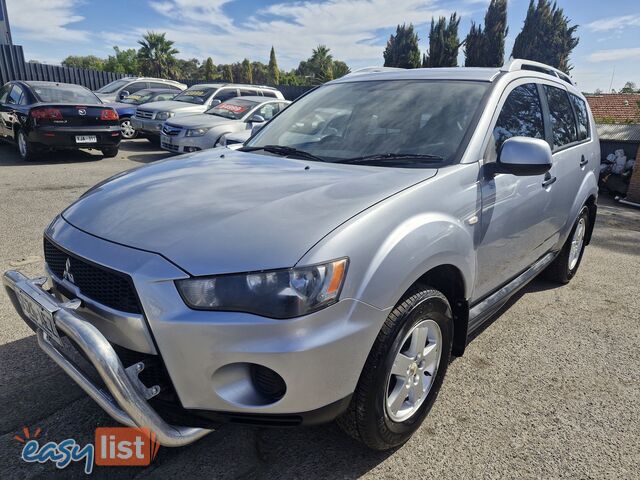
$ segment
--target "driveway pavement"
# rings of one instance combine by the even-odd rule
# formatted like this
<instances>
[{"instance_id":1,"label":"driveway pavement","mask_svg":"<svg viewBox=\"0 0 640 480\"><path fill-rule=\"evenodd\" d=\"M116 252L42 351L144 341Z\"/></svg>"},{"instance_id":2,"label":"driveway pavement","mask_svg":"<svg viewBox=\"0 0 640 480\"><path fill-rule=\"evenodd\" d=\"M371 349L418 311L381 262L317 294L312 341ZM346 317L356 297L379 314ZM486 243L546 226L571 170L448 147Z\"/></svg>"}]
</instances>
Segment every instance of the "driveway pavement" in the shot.
<instances>
[{"instance_id":1,"label":"driveway pavement","mask_svg":"<svg viewBox=\"0 0 640 480\"><path fill-rule=\"evenodd\" d=\"M395 452L372 453L341 434L334 424L312 428L279 430L226 426L193 445L179 449L161 448L157 460L148 468L97 467L92 476L100 478L345 478L368 477L428 479L530 478L640 479L640 224L640 210L625 209L603 198L594 236L577 276L569 285L558 288L537 279L516 297L471 343L464 356L453 361L433 411L414 438ZM80 444L92 441L95 427L116 425L38 349L33 332L16 315L3 291L0 296L0 479L48 477L85 478L80 464L57 472L52 465L27 464L20 460L21 445L13 437L25 426L42 429L42 439L59 441L73 436ZM35 163L22 163L11 148L0 144L0 271L15 267L32 276L43 272L42 232L51 219L90 186L115 173L166 157L143 140L124 143L118 158L103 160L97 153L56 154Z\"/></svg>"}]
</instances>

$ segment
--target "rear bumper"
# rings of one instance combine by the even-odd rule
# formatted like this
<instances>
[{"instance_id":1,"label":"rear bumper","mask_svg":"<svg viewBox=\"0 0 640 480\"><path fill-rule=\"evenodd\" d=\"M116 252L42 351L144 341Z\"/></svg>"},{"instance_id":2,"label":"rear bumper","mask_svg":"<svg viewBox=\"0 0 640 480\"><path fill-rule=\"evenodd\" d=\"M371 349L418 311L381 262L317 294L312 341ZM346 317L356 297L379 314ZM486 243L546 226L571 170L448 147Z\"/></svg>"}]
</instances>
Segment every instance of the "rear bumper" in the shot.
<instances>
[{"instance_id":1,"label":"rear bumper","mask_svg":"<svg viewBox=\"0 0 640 480\"><path fill-rule=\"evenodd\" d=\"M49 147L56 148L94 148L115 147L119 146L121 139L121 133L119 125L99 128L97 127L64 127L38 128L31 131L28 136L29 141ZM75 140L77 136L95 136L97 141L94 143L79 143Z\"/></svg>"},{"instance_id":2,"label":"rear bumper","mask_svg":"<svg viewBox=\"0 0 640 480\"><path fill-rule=\"evenodd\" d=\"M115 420L130 427L149 427L156 435L161 445L175 447L190 444L212 431L207 429L171 425L164 421L146 401L159 393L159 386L146 388L138 378L139 373L145 368L144 362L139 362L125 369L118 356L111 345L98 329L77 315L72 304L61 302L41 288L41 282L37 279L31 280L16 271L7 271L3 276L3 282L10 298L16 309L25 321L32 326L32 322L25 316L17 298L17 289L29 294L48 310L52 311L56 327L74 343L91 363L108 389L108 393L97 385L41 330L37 331L39 346L92 398Z\"/></svg>"}]
</instances>

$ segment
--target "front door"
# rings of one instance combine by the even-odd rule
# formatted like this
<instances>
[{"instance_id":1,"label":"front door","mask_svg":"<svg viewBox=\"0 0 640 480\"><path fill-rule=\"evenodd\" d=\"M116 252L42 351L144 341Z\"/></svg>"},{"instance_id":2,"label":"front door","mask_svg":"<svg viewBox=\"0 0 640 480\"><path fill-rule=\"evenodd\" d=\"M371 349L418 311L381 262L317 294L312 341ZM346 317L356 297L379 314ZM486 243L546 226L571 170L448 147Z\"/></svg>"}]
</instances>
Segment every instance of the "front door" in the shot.
<instances>
[{"instance_id":1,"label":"front door","mask_svg":"<svg viewBox=\"0 0 640 480\"><path fill-rule=\"evenodd\" d=\"M555 166L545 175L517 176L509 174L484 175L480 183L480 192L482 205L480 223L476 239L477 265L477 279L472 301L478 300L490 294L502 285L525 270L551 248L557 238L556 229L551 219L553 205L552 194L555 184L546 181L555 174ZM489 163L495 162L501 147L505 140L514 136L521 136L544 139L545 134L543 109L537 85L525 79L512 83L503 96L485 154L483 171L487 171Z\"/></svg>"},{"instance_id":2,"label":"front door","mask_svg":"<svg viewBox=\"0 0 640 480\"><path fill-rule=\"evenodd\" d=\"M11 84L7 84L0 89L0 137L7 137L9 133L7 125L9 122L11 109L7 102L12 85Z\"/></svg>"}]
</instances>

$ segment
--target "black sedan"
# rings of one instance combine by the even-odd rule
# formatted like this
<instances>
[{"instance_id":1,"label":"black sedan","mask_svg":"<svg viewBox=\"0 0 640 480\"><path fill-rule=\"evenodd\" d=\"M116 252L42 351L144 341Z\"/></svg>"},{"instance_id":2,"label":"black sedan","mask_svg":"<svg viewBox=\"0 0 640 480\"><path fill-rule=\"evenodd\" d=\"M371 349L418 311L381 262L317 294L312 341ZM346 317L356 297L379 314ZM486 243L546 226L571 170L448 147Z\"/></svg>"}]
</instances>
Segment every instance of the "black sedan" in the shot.
<instances>
[{"instance_id":1,"label":"black sedan","mask_svg":"<svg viewBox=\"0 0 640 480\"><path fill-rule=\"evenodd\" d=\"M15 143L22 159L29 160L46 150L65 149L96 149L101 151L105 157L113 157L117 155L121 137L121 133L118 114L114 109L104 104L87 88L71 84L31 81L13 81L4 85L0 90L0 139Z\"/></svg>"}]
</instances>

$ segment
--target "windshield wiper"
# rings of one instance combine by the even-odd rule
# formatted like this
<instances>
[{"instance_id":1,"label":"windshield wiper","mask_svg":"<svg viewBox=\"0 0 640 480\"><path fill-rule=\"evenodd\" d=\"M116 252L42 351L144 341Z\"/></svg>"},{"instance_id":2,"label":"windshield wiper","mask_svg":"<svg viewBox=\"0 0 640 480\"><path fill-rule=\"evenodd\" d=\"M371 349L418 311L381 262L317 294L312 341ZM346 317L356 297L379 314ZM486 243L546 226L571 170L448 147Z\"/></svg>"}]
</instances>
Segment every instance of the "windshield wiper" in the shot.
<instances>
[{"instance_id":1,"label":"windshield wiper","mask_svg":"<svg viewBox=\"0 0 640 480\"><path fill-rule=\"evenodd\" d=\"M238 150L246 152L251 152L261 150L278 155L287 156L296 156L305 159L315 161L325 162L328 161L324 159L311 153L288 146L272 145L267 145L259 147L245 147Z\"/></svg>"},{"instance_id":2,"label":"windshield wiper","mask_svg":"<svg viewBox=\"0 0 640 480\"><path fill-rule=\"evenodd\" d=\"M374 163L379 164L392 163L396 163L399 161L413 160L418 161L421 163L441 163L445 160L442 156L430 154L397 153L385 153L383 154L375 154L337 160L336 163L358 164L359 163Z\"/></svg>"}]
</instances>

